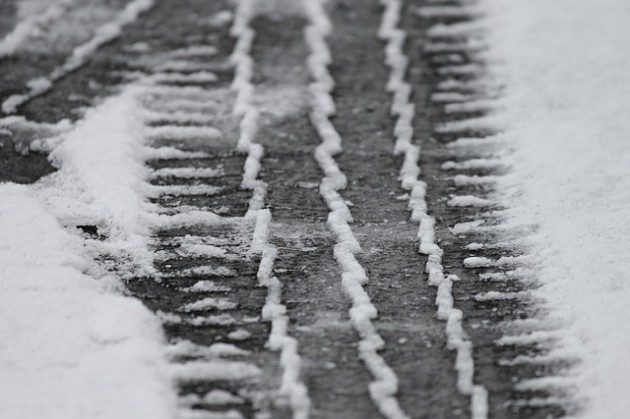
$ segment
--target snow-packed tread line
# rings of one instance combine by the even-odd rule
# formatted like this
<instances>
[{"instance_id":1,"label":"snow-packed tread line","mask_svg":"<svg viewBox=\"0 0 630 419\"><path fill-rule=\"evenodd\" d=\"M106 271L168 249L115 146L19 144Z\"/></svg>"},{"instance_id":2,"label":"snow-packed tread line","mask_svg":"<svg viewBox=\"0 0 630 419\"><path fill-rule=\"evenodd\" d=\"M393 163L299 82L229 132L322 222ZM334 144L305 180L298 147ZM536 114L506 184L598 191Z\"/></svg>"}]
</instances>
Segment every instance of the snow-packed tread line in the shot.
<instances>
[{"instance_id":1,"label":"snow-packed tread line","mask_svg":"<svg viewBox=\"0 0 630 419\"><path fill-rule=\"evenodd\" d=\"M254 142L257 129L258 109L251 103L255 88L251 82L254 64L250 53L255 34L250 25L256 0L239 0L231 33L238 40L231 58L236 67L232 87L238 94L233 108L235 116L240 117L240 133L237 145L239 151L247 153L241 187L254 191L245 218L255 218L255 228L250 252L260 256L261 260L257 274L258 284L267 288L267 295L262 314L264 319L271 321L271 331L268 341L268 348L280 352L280 362L282 369L282 375L279 395L288 398L294 419L305 419L309 416L311 404L307 388L301 380L301 360L298 350L298 341L287 334L289 320L286 314L286 308L281 301L282 284L277 277L273 275L273 266L278 253L277 247L269 242L269 233L272 217L270 210L263 208L268 184L258 178L264 149L261 144Z\"/></svg>"},{"instance_id":2,"label":"snow-packed tread line","mask_svg":"<svg viewBox=\"0 0 630 419\"><path fill-rule=\"evenodd\" d=\"M27 83L28 89L26 93L13 95L4 100L2 104L2 111L8 114L17 112L17 108L33 99L49 91L57 81L85 64L96 50L106 43L111 41L120 35L123 26L134 22L140 14L150 9L154 4L154 0L133 0L125 6L123 10L117 14L113 20L105 23L96 29L92 38L86 42L75 47L70 55L62 65L56 68L47 76L31 80Z\"/></svg>"},{"instance_id":3,"label":"snow-packed tread line","mask_svg":"<svg viewBox=\"0 0 630 419\"><path fill-rule=\"evenodd\" d=\"M342 151L341 138L329 119L335 112L335 104L331 94L334 86L334 81L328 70L328 65L333 61L325 38L333 28L325 9L323 0L305 0L304 5L309 23L305 31L305 40L311 52L307 60L307 65L313 81L309 86L311 96L311 121L322 141L315 151L315 157L324 175L320 185L320 193L331 210L328 216L327 225L337 239L337 243L334 247L334 255L342 271L342 283L345 291L352 300L352 306L349 312L351 322L361 339L358 346L360 357L374 378L369 385L370 396L381 413L388 418L408 418L407 414L402 410L395 396L398 391L398 379L395 373L378 353L384 346L384 342L371 321L377 317L377 311L363 287L369 281L365 271L358 261L355 255L361 251L360 245L356 239L349 224L353 219L347 204L338 192L346 187L347 181L337 164L333 156Z\"/></svg>"},{"instance_id":4,"label":"snow-packed tread line","mask_svg":"<svg viewBox=\"0 0 630 419\"><path fill-rule=\"evenodd\" d=\"M492 170L502 168L499 150L504 140L497 132L501 132L501 121L491 113L499 107L500 101L494 98L497 88L490 83L491 78L486 73L492 72L484 66L485 58L469 52L469 63L459 63L455 65L439 66L437 73L443 77L463 77L465 81L453 79L445 80L452 83L441 86L442 94L449 95L449 89L470 90L474 96L464 96L460 99L444 97L443 110L449 121L438 124L434 129L435 134L474 135L469 138L459 138L448 145L452 147L464 147L462 151L456 151L456 156L462 156L468 160L460 161L448 161L442 164L442 170ZM479 207L496 206L496 201L485 198L494 182L498 179L497 175L476 176L457 174L453 178L456 187L461 188L477 187L474 195L456 195L451 197L447 204L453 207ZM480 46L485 46L483 39L483 25L477 19L466 23L436 24L427 31L433 36L446 41L442 43L443 48L434 49L434 53L451 53L453 43L448 41L462 42L461 37ZM502 257L495 261L485 257L469 257L462 260L466 268L505 267L518 268L528 263L527 257ZM489 291L475 295L476 301L527 299L528 293L524 291ZM470 231L480 231L484 229L484 214L480 214L476 219L470 222ZM451 18L460 16L457 9L442 11L442 16ZM478 188L489 183L490 187ZM474 245L468 250L476 250ZM491 214L489 218L496 217Z\"/></svg>"},{"instance_id":5,"label":"snow-packed tread line","mask_svg":"<svg viewBox=\"0 0 630 419\"><path fill-rule=\"evenodd\" d=\"M462 311L453 307L453 296L451 292L454 277L444 275L441 259L443 251L435 242L435 219L427 214L426 193L426 183L419 179L420 169L418 162L420 155L420 146L412 144L413 132L412 120L416 109L409 99L412 92L412 86L404 80L409 60L402 51L406 35L404 31L397 28L402 4L399 0L381 0L384 9L378 36L387 41L385 49L385 60L391 71L386 87L393 95L391 113L398 118L394 129L395 141L394 154L404 154L404 162L400 172L401 187L410 192L409 209L412 213L411 220L420 224L418 235L420 242L420 252L428 256L426 267L430 284L439 288L436 303L438 307L438 318L447 322L446 328L448 348L457 352L456 367L458 378L458 388L461 393L471 397L471 416L476 419L485 419L488 413L487 390L481 385L475 385L473 381L474 365L472 354L472 343L467 338L462 326Z\"/></svg>"},{"instance_id":6,"label":"snow-packed tread line","mask_svg":"<svg viewBox=\"0 0 630 419\"><path fill-rule=\"evenodd\" d=\"M178 205L175 214L162 214L155 225L158 232L171 229L186 229L195 233L166 241L161 240L159 247L171 250L161 250L155 253L156 263L161 264L155 276L157 280L173 286L185 278L225 278L237 275L227 264L236 262L237 258L227 253L226 247L232 240L218 239L212 235L208 236L199 235L192 227L205 225L209 227L223 226L229 230L240 229L243 219L238 217L225 217L197 207L183 207ZM249 352L233 344L221 344L223 349L217 352L215 343L208 348L178 337L171 346L181 349L172 359L171 372L179 386L201 385L215 381L231 382L230 387L238 389L262 375L261 369L246 359ZM157 312L165 327L181 326L190 328L227 327L232 330L228 336L237 331L244 321L233 314L240 304L230 298L216 295L231 294L232 289L204 279L186 287L179 288L179 292L191 295L183 303L166 312ZM150 178L161 181L156 185L152 185L152 189L158 192L158 203L164 207L164 194L172 197L193 196L206 197L222 189L214 185L190 183L209 174L211 178L223 173L217 169L173 165L185 156L179 153L192 153L192 159L210 158L208 153L197 154L170 147L174 152L163 156L171 162L167 166L154 170ZM214 406L213 387L204 394L186 393L180 397L179 418L195 417L204 418L216 416L242 418L241 412L228 406ZM208 142L216 142L222 135L220 130L211 126L195 127L199 132L191 132L189 125L165 125L160 135L155 135L155 127L147 126L145 135L150 143L165 139L185 146L193 138L200 138ZM150 96L161 89L158 79L149 77L140 84L142 96ZM197 95L198 91L185 85L179 91L175 88L171 92L187 97L186 92L192 95L189 100L205 100ZM190 267L170 268L170 264L196 260L201 260L205 264ZM191 405L185 402L192 397L197 397L198 402ZM178 175L183 177L185 183L177 183ZM228 391L230 398L237 397Z\"/></svg>"},{"instance_id":7,"label":"snow-packed tread line","mask_svg":"<svg viewBox=\"0 0 630 419\"><path fill-rule=\"evenodd\" d=\"M257 364L258 356L246 348L258 348L258 330L264 331L265 326L259 322L258 290L250 283L255 276L254 261L248 251L251 226L239 212L248 200L234 181L243 171L227 174L224 166L229 164L232 172L240 158L225 153L224 132L226 123L213 112L194 114L199 118L203 117L203 124L191 127L187 118L180 118L186 112L176 107L176 118L165 121L151 109L155 101L173 103L172 98L199 105L224 97L227 88L213 84L202 89L196 78L166 86L159 72L140 75L136 91L139 115L144 118L145 164L154 169L146 174L150 183L146 197L153 201L155 212L150 219L154 233L154 270L149 279L141 279L128 286L142 298L146 292L154 296L146 301L157 313L171 342L171 372L180 390L178 418L228 417L239 419L264 408L251 393L265 373ZM208 69L216 60L214 47L202 46L199 51L212 51L208 56L195 55L194 64ZM221 57L224 67L230 67L228 57ZM213 343L217 339L224 339L231 343Z\"/></svg>"}]
</instances>

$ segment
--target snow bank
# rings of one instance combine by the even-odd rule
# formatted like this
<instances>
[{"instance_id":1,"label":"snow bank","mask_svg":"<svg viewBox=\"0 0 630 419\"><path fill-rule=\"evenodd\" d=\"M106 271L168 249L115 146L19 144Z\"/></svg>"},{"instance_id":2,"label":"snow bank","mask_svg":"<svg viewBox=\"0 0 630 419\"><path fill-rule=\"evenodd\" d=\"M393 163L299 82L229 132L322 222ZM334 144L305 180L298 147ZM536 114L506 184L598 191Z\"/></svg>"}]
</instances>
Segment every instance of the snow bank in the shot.
<instances>
[{"instance_id":1,"label":"snow bank","mask_svg":"<svg viewBox=\"0 0 630 419\"><path fill-rule=\"evenodd\" d=\"M172 418L175 411L175 400L163 347L159 322L140 302L117 293L118 282L112 277L94 278L85 274L93 267L85 255L80 238L65 231L31 192L29 187L0 183L0 337L0 368L2 372L0 382L0 418L44 419L49 418L81 419Z\"/></svg>"},{"instance_id":2,"label":"snow bank","mask_svg":"<svg viewBox=\"0 0 630 419\"><path fill-rule=\"evenodd\" d=\"M627 352L630 347L630 304L630 145L630 33L627 24L630 19L630 4L625 0L509 0L483 0L482 4L488 15L492 58L500 62L507 86L502 119L507 122L507 135L513 139L516 151L508 160L514 170L498 183L511 207L511 216L526 225L535 224L541 228L533 237L543 266L539 275L544 285L536 294L546 298L556 315L570 322L563 335L565 344L581 352L583 363L578 369L578 399L590 400L582 416L592 418L625 418L630 410L630 398L625 396L630 386L630 364L627 360Z\"/></svg>"},{"instance_id":3,"label":"snow bank","mask_svg":"<svg viewBox=\"0 0 630 419\"><path fill-rule=\"evenodd\" d=\"M143 117L136 100L137 91L132 88L119 95L109 99L90 111L71 131L63 135L61 143L53 149L50 158L60 170L35 184L40 197L54 215L65 225L95 225L106 239L101 245L101 251L117 256L120 262L129 261L125 269L129 275L152 272L152 256L148 249L148 243L151 232L149 217L152 207L145 199L151 191L145 180L149 175L149 169L144 166L145 154Z\"/></svg>"}]
</instances>

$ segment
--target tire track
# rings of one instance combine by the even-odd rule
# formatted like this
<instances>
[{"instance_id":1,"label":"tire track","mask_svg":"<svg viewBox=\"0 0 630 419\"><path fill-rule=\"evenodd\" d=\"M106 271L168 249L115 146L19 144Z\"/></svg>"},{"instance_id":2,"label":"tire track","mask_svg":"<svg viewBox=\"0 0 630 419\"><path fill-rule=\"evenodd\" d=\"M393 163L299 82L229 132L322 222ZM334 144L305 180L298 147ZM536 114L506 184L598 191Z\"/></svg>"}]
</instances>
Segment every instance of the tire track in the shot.
<instances>
[{"instance_id":1,"label":"tire track","mask_svg":"<svg viewBox=\"0 0 630 419\"><path fill-rule=\"evenodd\" d=\"M309 53L303 39L305 22L301 3L292 3L280 13L265 13L254 19L253 26L258 35L253 50L253 56L258 64L254 77L257 82L258 106L261 111L258 141L264 144L266 152L263 161L262 177L269 185L268 203L274 214L274 224L271 240L280 249L274 272L282 282L290 324L290 334L298 339L304 367L303 376L312 400L311 416L318 418L340 417L351 418L375 417L378 413L370 400L366 383L371 379L357 355L356 334L347 320L348 301L343 296L333 252L334 239L325 224L328 209L318 194L317 188L321 179L321 173L313 154L320 140L309 122L308 97L309 77L304 64Z\"/></svg>"},{"instance_id":2,"label":"tire track","mask_svg":"<svg viewBox=\"0 0 630 419\"><path fill-rule=\"evenodd\" d=\"M427 202L436 219L436 236L445 250L444 265L461 279L453 290L455 301L466 314L466 328L475 344L476 380L486 386L489 392L489 415L499 417L556 417L565 415L568 390L558 378L574 361L560 354L554 354L554 331L559 325L548 319L529 296L528 290L536 286L535 263L527 255L526 231L516 231L503 217L499 200L494 191L494 181L509 169L502 163L501 155L510 152L501 133L501 121L494 117L492 110L500 105L501 83L484 57L485 48L483 13L473 2L453 1L437 1L409 8L410 14L405 26L413 34L410 55L413 65L428 68L424 75L413 73L411 79L414 84L430 83L431 92L415 102L427 107L430 115L433 141L427 142L421 160L425 174L435 180L427 185Z\"/></svg>"},{"instance_id":3,"label":"tire track","mask_svg":"<svg viewBox=\"0 0 630 419\"><path fill-rule=\"evenodd\" d=\"M190 119L178 118L176 123L158 118L153 120L147 130L152 146L161 151L150 164L156 169L151 178L156 192L153 199L164 221L157 227L155 255L156 278L135 279L128 287L162 318L170 344L169 349L173 363L173 373L180 387L181 417L213 417L219 414L229 417L250 417L255 412L269 410L266 393L274 384L270 377L276 376L275 357L261 351L270 329L260 319L266 293L256 285L256 277L261 259L257 249L250 245L251 237L258 236L258 247L263 237L252 218L245 218L251 193L240 188L246 158L233 154L234 139L222 137L237 121L230 120L230 113L186 113ZM180 110L181 100L189 104L227 106L236 102L226 83L203 88L181 82L165 90L161 83L151 81L144 91L144 101L153 116ZM187 58L196 63L221 60L229 61L229 57L205 56ZM180 80L194 73L179 73ZM201 135L205 130L210 136Z\"/></svg>"},{"instance_id":4,"label":"tire track","mask_svg":"<svg viewBox=\"0 0 630 419\"><path fill-rule=\"evenodd\" d=\"M409 208L412 213L411 220L420 224L418 235L420 242L419 252L428 256L425 269L428 274L428 280L431 285L438 287L436 301L438 319L446 321L447 348L457 352L455 366L458 375L457 386L461 393L471 397L471 418L487 418L488 412L487 389L473 382L474 366L471 343L462 327L462 311L454 307L452 289L457 277L445 275L442 260L444 252L435 241L435 219L427 214L426 191L426 182L419 180L420 170L418 163L420 155L420 147L412 144L415 106L408 100L413 88L405 81L408 59L401 49L407 33L397 28L400 17L401 2L396 0L384 0L380 2L385 6L378 36L388 41L385 48L386 62L392 70L386 87L393 95L392 114L398 117L394 131L396 142L393 152L405 155L400 174L402 188L409 191Z\"/></svg>"},{"instance_id":5,"label":"tire track","mask_svg":"<svg viewBox=\"0 0 630 419\"><path fill-rule=\"evenodd\" d=\"M331 93L335 82L326 68L332 61L331 54L326 42L326 37L333 30L322 1L304 2L310 24L305 30L305 39L311 51L308 61L308 66L313 82L309 87L312 97L311 121L323 141L314 154L324 175L320 185L320 193L328 205L331 211L328 216L327 225L337 238L337 243L334 248L335 257L342 271L342 283L345 291L352 301L352 307L349 312L353 326L361 338L358 349L360 357L372 375L374 380L369 384L370 396L382 414L389 418L404 418L408 417L401 409L395 395L398 390L398 380L395 373L378 353L386 344L376 330L372 322L377 316L377 312L363 286L368 282L368 277L356 257L361 248L349 225L353 219L347 204L338 191L346 188L347 180L332 156L342 152L342 139L328 118L335 113L336 109Z\"/></svg>"},{"instance_id":6,"label":"tire track","mask_svg":"<svg viewBox=\"0 0 630 419\"><path fill-rule=\"evenodd\" d=\"M15 113L19 107L36 97L48 92L53 86L55 82L64 77L71 72L84 65L93 53L104 44L111 41L120 35L123 26L133 23L141 13L146 11L153 6L153 0L133 0L117 15L115 19L104 24L95 30L94 36L88 41L75 47L70 55L62 65L56 68L46 76L30 80L27 84L28 89L26 93L21 94L17 94L10 96L2 102L2 111L8 114Z\"/></svg>"},{"instance_id":7,"label":"tire track","mask_svg":"<svg viewBox=\"0 0 630 419\"><path fill-rule=\"evenodd\" d=\"M178 65L177 68L196 69L191 73L172 73L179 84L172 88L152 88L151 115L160 115L154 124L160 135L152 135L158 146L195 154L189 156L199 163L193 166L170 158L159 170L168 180L158 186L167 189L169 200L158 202L178 220L170 229L162 230L157 255L165 254L157 269L172 283L179 284L178 291L194 295L181 305L172 305L182 297L172 292L164 297L159 313L167 324L173 346L180 351L175 371L180 382L184 417L204 417L219 414L237 417L264 414L284 415L283 398L288 401L293 418L307 418L310 404L306 388L300 381L301 360L297 352L297 341L286 334L288 320L281 299L281 284L273 274L273 267L278 251L268 240L272 212L263 208L268 185L258 178L264 147L256 142L258 109L253 105L257 90L251 82L254 66L250 52L255 35L249 24L256 11L254 1L241 1L237 7L231 32L237 41L229 60L234 66L234 77L230 85L235 97L231 101L229 91L220 88L204 89L180 83L186 77L196 82L202 65ZM223 132L235 123L238 127L237 150L245 155L240 183L228 196L248 189L252 192L247 205L238 207L245 213L234 213L221 198L216 201L222 207L207 206L208 187L199 189L199 177L218 178L225 169L226 155L216 154L217 148L230 149L230 142L221 141ZM174 110L180 110L184 102L188 107L200 109L214 102L218 107L232 102L232 115L196 113L181 113L174 124L163 119ZM208 213L209 221L201 224L190 213ZM280 360L261 350L264 343L271 350L280 351ZM233 402L212 404L218 393ZM223 162L223 167L208 167L208 158ZM158 74L155 79L172 83L174 78ZM206 185L221 194L226 184L220 186ZM209 343L207 338L226 340L230 343ZM269 331L256 313L262 313L262 320L272 323ZM191 333L191 328L210 336L204 337ZM180 150L182 140L190 150ZM234 276L254 282L234 281ZM259 293L261 286L267 289L266 296ZM182 205L181 197L188 197L187 205ZM220 211L233 217L216 216ZM246 243L252 237L251 246Z\"/></svg>"},{"instance_id":8,"label":"tire track","mask_svg":"<svg viewBox=\"0 0 630 419\"><path fill-rule=\"evenodd\" d=\"M204 44L172 50L173 65L157 67L158 72L142 78L148 85L143 92L143 102L147 109L148 122L147 133L155 151L152 180L156 193L153 201L158 207L163 220L156 234L156 278L136 279L128 287L162 318L170 344L169 350L173 363L173 373L179 384L181 418L250 417L274 410L272 400L280 385L296 384L289 373L283 375L276 356L263 349L268 340L274 350L282 350L282 367L294 361L291 344L282 333L283 320L277 284L268 274L276 253L266 240L269 212L262 209L266 186L256 179L260 149L251 140L255 123L255 109L249 107L254 88L249 82L252 63L247 56L254 34L248 31L247 2L239 4L231 31L236 38L233 55L228 56L214 44ZM228 73L234 67L232 82L214 71ZM235 154L237 144L241 151Z\"/></svg>"},{"instance_id":9,"label":"tire track","mask_svg":"<svg viewBox=\"0 0 630 419\"><path fill-rule=\"evenodd\" d=\"M310 402L307 389L301 381L300 375L302 362L299 354L297 340L287 335L288 321L285 305L281 301L282 284L273 273L273 266L278 254L278 248L269 242L271 211L263 208L268 186L266 182L257 179L264 150L263 145L252 141L256 134L259 112L252 102L254 87L251 83L253 68L253 60L250 54L255 33L250 24L255 12L256 0L240 0L231 33L237 37L237 44L231 60L236 64L235 77L232 85L237 91L237 98L234 107L234 113L241 118L239 140L236 147L247 154L241 186L253 191L246 218L255 216L256 220L251 252L261 255L261 259L257 275L259 285L267 288L266 302L262 310L262 318L271 322L271 330L267 346L273 350L280 351L280 364L283 369L279 394L290 401L293 419L304 419L309 416Z\"/></svg>"}]
</instances>

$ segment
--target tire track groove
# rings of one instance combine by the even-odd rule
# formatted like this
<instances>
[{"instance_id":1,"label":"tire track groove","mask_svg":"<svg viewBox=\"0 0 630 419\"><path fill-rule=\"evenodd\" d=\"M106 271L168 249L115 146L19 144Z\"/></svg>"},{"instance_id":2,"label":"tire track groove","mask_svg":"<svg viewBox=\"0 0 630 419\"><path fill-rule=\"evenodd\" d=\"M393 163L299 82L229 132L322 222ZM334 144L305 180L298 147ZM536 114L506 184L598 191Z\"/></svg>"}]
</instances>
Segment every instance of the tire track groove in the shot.
<instances>
[{"instance_id":1,"label":"tire track groove","mask_svg":"<svg viewBox=\"0 0 630 419\"><path fill-rule=\"evenodd\" d=\"M486 25L483 8L474 1L451 0L419 4L415 11L417 23L408 30L419 28L419 41L416 45L421 57L418 61L427 67L424 82L432 85L427 107L430 116L432 141L423 155L426 172L437 180L430 184L427 194L435 217L442 221L436 225L436 234L449 251L443 256L445 263L461 279L452 291L466 313L469 332L478 349L474 352L477 379L489 390L489 416L552 417L567 415L567 411L557 402L566 398L572 389L562 387L566 384L565 375L570 369L571 360L547 356L556 352L558 325L553 325L530 291L536 286L536 261L528 255L529 226L515 225L507 218L494 184L510 170L503 157L510 153L509 140L502 132L504 122L495 111L503 106L502 99L503 80L496 64L487 55ZM529 359L541 358L541 362L521 363L524 354ZM439 200L449 194L446 205ZM520 360L510 364L510 359ZM527 399L534 400L530 406Z\"/></svg>"},{"instance_id":2,"label":"tire track groove","mask_svg":"<svg viewBox=\"0 0 630 419\"><path fill-rule=\"evenodd\" d=\"M347 181L333 157L342 151L342 140L329 119L335 112L335 105L331 93L335 84L327 68L333 61L325 39L332 29L331 23L327 16L323 2L319 0L304 2L310 24L305 30L305 39L311 51L307 64L313 81L309 88L312 96L311 121L323 142L315 150L315 156L324 175L320 185L320 193L328 205L331 211L328 216L327 225L337 238L337 243L334 247L334 255L342 271L342 283L345 291L352 300L352 306L349 312L353 326L361 338L359 342L359 355L375 379L369 385L370 396L382 414L389 418L409 418L400 407L395 395L398 390L398 380L395 373L377 352L384 347L384 342L372 323L372 319L377 318L377 311L363 287L369 281L365 271L354 256L362 250L349 225L353 219L347 204L338 192L346 187Z\"/></svg>"},{"instance_id":3,"label":"tire track groove","mask_svg":"<svg viewBox=\"0 0 630 419\"><path fill-rule=\"evenodd\" d=\"M255 228L251 249L252 253L259 255L261 259L257 275L259 286L267 287L267 298L262 310L262 318L271 322L271 331L267 344L270 349L280 352L280 362L283 369L279 394L289 399L294 419L304 419L309 416L310 404L308 390L301 380L301 359L299 354L297 340L287 334L288 320L285 306L281 301L282 284L273 273L274 262L278 255L278 248L269 242L269 231L272 217L269 209L263 209L267 188L266 182L257 179L264 150L262 145L253 141L257 131L258 109L251 103L255 89L250 80L253 74L253 60L250 53L255 34L250 25L255 9L256 0L239 0L234 23L230 34L237 37L237 43L231 59L236 64L235 77L232 86L237 92L237 98L234 107L234 114L241 117L240 132L237 149L247 153L241 187L254 191L245 218L255 217Z\"/></svg>"}]
</instances>

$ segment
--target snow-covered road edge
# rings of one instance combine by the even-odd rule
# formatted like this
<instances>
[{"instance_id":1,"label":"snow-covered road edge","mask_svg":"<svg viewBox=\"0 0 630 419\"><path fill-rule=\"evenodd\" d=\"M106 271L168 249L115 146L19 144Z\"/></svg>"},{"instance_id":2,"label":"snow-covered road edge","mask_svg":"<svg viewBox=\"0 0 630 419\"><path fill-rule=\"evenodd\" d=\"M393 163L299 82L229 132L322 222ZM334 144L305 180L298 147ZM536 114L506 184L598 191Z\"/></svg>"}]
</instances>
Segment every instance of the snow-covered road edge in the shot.
<instances>
[{"instance_id":1,"label":"snow-covered road edge","mask_svg":"<svg viewBox=\"0 0 630 419\"><path fill-rule=\"evenodd\" d=\"M576 355L583 361L562 380L543 379L535 383L525 383L532 389L559 385L574 388L575 400L585 405L579 416L591 418L624 418L630 410L630 399L624 396L630 386L630 365L627 361L627 349L630 345L629 305L630 295L628 251L630 244L630 115L630 33L627 29L630 8L624 0L580 1L510 0L481 0L490 42L489 61L499 63L491 69L504 77L505 91L497 113L506 126L505 134L515 152L503 161L511 166L511 173L497 181L509 210L510 223L523 226L537 226L530 237L540 268L538 275L542 286L534 295L547 301L552 316L565 321L558 353Z\"/></svg>"}]
</instances>

